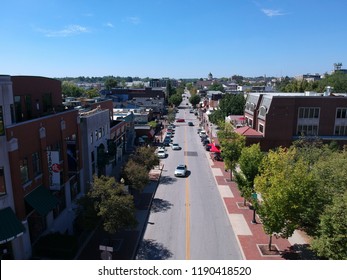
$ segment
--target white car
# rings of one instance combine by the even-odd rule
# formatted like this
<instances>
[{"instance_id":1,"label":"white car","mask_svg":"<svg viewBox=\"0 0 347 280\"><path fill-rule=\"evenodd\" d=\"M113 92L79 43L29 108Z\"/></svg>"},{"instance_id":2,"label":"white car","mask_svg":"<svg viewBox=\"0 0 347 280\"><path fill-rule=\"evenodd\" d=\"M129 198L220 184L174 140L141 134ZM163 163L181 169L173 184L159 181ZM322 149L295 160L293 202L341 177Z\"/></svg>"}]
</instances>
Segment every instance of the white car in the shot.
<instances>
[{"instance_id":1,"label":"white car","mask_svg":"<svg viewBox=\"0 0 347 280\"><path fill-rule=\"evenodd\" d=\"M184 164L179 164L176 168L174 172L174 175L177 177L186 177L187 170L187 166Z\"/></svg>"},{"instance_id":2,"label":"white car","mask_svg":"<svg viewBox=\"0 0 347 280\"><path fill-rule=\"evenodd\" d=\"M159 149L157 152L158 159L159 158L166 158L166 153L164 149Z\"/></svg>"},{"instance_id":3,"label":"white car","mask_svg":"<svg viewBox=\"0 0 347 280\"><path fill-rule=\"evenodd\" d=\"M172 151L173 150L180 150L181 148L178 143L175 143L171 144Z\"/></svg>"}]
</instances>

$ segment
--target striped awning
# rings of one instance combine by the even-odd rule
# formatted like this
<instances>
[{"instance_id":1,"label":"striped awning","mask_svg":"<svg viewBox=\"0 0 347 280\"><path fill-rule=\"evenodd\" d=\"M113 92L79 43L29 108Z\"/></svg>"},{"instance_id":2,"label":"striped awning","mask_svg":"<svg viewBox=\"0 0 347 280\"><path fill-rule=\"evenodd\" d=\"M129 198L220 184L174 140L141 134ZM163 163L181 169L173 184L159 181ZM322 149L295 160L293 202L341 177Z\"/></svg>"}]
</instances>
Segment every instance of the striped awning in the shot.
<instances>
[{"instance_id":1,"label":"striped awning","mask_svg":"<svg viewBox=\"0 0 347 280\"><path fill-rule=\"evenodd\" d=\"M0 212L0 244L2 244L10 241L20 236L24 233L25 229L23 225L18 219L12 209L12 208L8 207L7 208L1 209Z\"/></svg>"}]
</instances>

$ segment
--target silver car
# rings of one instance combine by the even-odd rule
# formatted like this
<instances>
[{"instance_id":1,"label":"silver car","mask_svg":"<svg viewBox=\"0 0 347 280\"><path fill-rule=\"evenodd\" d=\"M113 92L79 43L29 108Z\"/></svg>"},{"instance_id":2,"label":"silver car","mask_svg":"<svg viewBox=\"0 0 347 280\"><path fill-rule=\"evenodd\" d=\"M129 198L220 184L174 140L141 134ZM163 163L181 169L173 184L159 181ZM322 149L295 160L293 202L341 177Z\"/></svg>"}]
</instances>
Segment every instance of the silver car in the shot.
<instances>
[{"instance_id":1,"label":"silver car","mask_svg":"<svg viewBox=\"0 0 347 280\"><path fill-rule=\"evenodd\" d=\"M187 166L183 164L179 164L176 168L174 174L177 177L186 177L187 170Z\"/></svg>"}]
</instances>

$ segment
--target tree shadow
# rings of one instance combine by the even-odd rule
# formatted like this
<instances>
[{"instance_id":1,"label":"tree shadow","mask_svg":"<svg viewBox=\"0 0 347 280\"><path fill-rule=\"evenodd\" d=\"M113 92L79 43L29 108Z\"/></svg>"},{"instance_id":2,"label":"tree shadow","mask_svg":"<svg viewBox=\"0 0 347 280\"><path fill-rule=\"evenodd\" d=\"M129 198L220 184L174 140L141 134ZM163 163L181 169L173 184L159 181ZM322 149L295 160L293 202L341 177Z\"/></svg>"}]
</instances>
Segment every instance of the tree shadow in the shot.
<instances>
[{"instance_id":1,"label":"tree shadow","mask_svg":"<svg viewBox=\"0 0 347 280\"><path fill-rule=\"evenodd\" d=\"M152 204L151 211L152 213L163 212L164 212L170 209L173 205L173 204L166 200L161 199L157 198L155 198L152 200Z\"/></svg>"},{"instance_id":2,"label":"tree shadow","mask_svg":"<svg viewBox=\"0 0 347 280\"><path fill-rule=\"evenodd\" d=\"M171 258L173 254L166 248L161 244L153 240L148 239L150 240L142 240L141 246L140 247L138 251L136 259L143 260L165 260Z\"/></svg>"},{"instance_id":3,"label":"tree shadow","mask_svg":"<svg viewBox=\"0 0 347 280\"><path fill-rule=\"evenodd\" d=\"M282 254L281 254L284 259L291 260L318 260L320 259L311 249L309 244L295 244L291 246L288 249L283 251Z\"/></svg>"},{"instance_id":4,"label":"tree shadow","mask_svg":"<svg viewBox=\"0 0 347 280\"><path fill-rule=\"evenodd\" d=\"M177 179L169 176L161 176L160 180L160 184L165 185L166 185L172 184L177 181Z\"/></svg>"}]
</instances>

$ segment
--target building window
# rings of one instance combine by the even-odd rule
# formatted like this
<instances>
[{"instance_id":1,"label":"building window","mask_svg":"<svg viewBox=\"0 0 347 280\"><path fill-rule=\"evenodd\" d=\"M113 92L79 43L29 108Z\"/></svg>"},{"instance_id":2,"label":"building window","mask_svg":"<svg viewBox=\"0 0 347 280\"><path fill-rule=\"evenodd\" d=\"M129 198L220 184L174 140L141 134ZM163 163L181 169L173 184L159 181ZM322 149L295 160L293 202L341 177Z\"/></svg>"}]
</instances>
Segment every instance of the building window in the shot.
<instances>
[{"instance_id":1,"label":"building window","mask_svg":"<svg viewBox=\"0 0 347 280\"><path fill-rule=\"evenodd\" d=\"M20 122L21 120L22 122L23 117L22 113L21 98L20 96L14 96L15 111L16 117L16 121Z\"/></svg>"},{"instance_id":2,"label":"building window","mask_svg":"<svg viewBox=\"0 0 347 280\"><path fill-rule=\"evenodd\" d=\"M99 128L99 135L98 136L100 140L102 137L102 128Z\"/></svg>"},{"instance_id":3,"label":"building window","mask_svg":"<svg viewBox=\"0 0 347 280\"><path fill-rule=\"evenodd\" d=\"M259 132L263 133L264 131L264 125L263 124L259 124Z\"/></svg>"},{"instance_id":4,"label":"building window","mask_svg":"<svg viewBox=\"0 0 347 280\"><path fill-rule=\"evenodd\" d=\"M339 118L345 119L343 118L347 118L347 108L337 108L336 114L336 118L341 119Z\"/></svg>"},{"instance_id":5,"label":"building window","mask_svg":"<svg viewBox=\"0 0 347 280\"><path fill-rule=\"evenodd\" d=\"M5 128L3 114L3 110L1 105L0 107L0 135L4 135L5 133Z\"/></svg>"},{"instance_id":6,"label":"building window","mask_svg":"<svg viewBox=\"0 0 347 280\"><path fill-rule=\"evenodd\" d=\"M2 167L0 167L0 196L6 195L5 177L4 176L4 168Z\"/></svg>"},{"instance_id":7,"label":"building window","mask_svg":"<svg viewBox=\"0 0 347 280\"><path fill-rule=\"evenodd\" d=\"M28 162L27 158L25 158L19 161L20 167L21 179L21 183L24 184L28 182L29 180Z\"/></svg>"},{"instance_id":8,"label":"building window","mask_svg":"<svg viewBox=\"0 0 347 280\"><path fill-rule=\"evenodd\" d=\"M32 154L32 163L34 176L36 176L42 173L41 168L41 163L40 156L38 152L36 152Z\"/></svg>"},{"instance_id":9,"label":"building window","mask_svg":"<svg viewBox=\"0 0 347 280\"><path fill-rule=\"evenodd\" d=\"M347 126L340 125L342 126L335 126L334 135L345 136L347 136Z\"/></svg>"},{"instance_id":10,"label":"building window","mask_svg":"<svg viewBox=\"0 0 347 280\"><path fill-rule=\"evenodd\" d=\"M90 142L92 145L93 141L93 132L91 132L90 137Z\"/></svg>"},{"instance_id":11,"label":"building window","mask_svg":"<svg viewBox=\"0 0 347 280\"><path fill-rule=\"evenodd\" d=\"M53 107L52 98L52 94L50 93L45 93L43 96L43 110L44 112L48 112L52 111Z\"/></svg>"},{"instance_id":12,"label":"building window","mask_svg":"<svg viewBox=\"0 0 347 280\"><path fill-rule=\"evenodd\" d=\"M316 125L298 125L298 129L297 133L298 135L309 136L317 136L318 134L318 126Z\"/></svg>"},{"instance_id":13,"label":"building window","mask_svg":"<svg viewBox=\"0 0 347 280\"><path fill-rule=\"evenodd\" d=\"M100 139L98 137L98 130L95 130L95 136L96 140Z\"/></svg>"},{"instance_id":14,"label":"building window","mask_svg":"<svg viewBox=\"0 0 347 280\"><path fill-rule=\"evenodd\" d=\"M308 107L300 107L299 110L299 119L319 119L319 114L320 108Z\"/></svg>"},{"instance_id":15,"label":"building window","mask_svg":"<svg viewBox=\"0 0 347 280\"><path fill-rule=\"evenodd\" d=\"M264 117L265 117L265 116L267 112L267 110L265 106L261 106L259 110L259 116Z\"/></svg>"}]
</instances>

